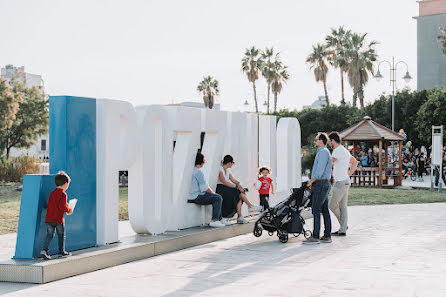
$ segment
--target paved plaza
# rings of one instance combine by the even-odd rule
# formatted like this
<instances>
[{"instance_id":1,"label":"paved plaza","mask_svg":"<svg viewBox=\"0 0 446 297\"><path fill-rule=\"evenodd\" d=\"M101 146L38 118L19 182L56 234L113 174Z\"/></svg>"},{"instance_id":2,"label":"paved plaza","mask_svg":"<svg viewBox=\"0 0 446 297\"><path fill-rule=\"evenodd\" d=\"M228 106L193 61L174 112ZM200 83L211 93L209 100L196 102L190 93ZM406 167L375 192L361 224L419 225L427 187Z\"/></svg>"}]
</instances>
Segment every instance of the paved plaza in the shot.
<instances>
[{"instance_id":1,"label":"paved plaza","mask_svg":"<svg viewBox=\"0 0 446 297\"><path fill-rule=\"evenodd\" d=\"M333 243L310 246L302 245L302 238L293 238L286 244L280 243L276 236L270 237L264 233L259 239L249 234L127 264L41 285L0 283L0 295L5 296L161 296L346 296L446 296L446 202L437 204L364 206L350 207L349 235L344 238L333 238ZM335 221L334 230L339 226ZM311 224L313 220L308 220L307 225Z\"/></svg>"}]
</instances>

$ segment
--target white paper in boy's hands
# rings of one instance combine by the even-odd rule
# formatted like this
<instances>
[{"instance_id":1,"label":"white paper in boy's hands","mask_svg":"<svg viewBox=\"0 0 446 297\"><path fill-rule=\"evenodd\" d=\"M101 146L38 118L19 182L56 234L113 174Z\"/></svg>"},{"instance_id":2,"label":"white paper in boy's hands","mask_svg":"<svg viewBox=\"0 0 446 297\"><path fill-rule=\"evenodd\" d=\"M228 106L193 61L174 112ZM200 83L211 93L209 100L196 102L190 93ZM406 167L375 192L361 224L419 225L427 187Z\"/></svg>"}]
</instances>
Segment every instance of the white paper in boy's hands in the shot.
<instances>
[{"instance_id":1,"label":"white paper in boy's hands","mask_svg":"<svg viewBox=\"0 0 446 297\"><path fill-rule=\"evenodd\" d=\"M71 199L70 201L69 199L68 208L70 208L72 212L73 212L77 202L77 199Z\"/></svg>"}]
</instances>

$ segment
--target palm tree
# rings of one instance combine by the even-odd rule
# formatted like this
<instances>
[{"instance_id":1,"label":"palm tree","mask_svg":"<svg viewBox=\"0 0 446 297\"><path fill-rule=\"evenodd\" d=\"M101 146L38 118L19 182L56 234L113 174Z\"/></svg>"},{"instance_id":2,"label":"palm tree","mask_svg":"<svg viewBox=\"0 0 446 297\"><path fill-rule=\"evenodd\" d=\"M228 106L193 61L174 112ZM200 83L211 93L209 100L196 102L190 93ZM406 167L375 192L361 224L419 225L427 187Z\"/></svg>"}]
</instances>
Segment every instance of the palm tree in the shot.
<instances>
[{"instance_id":1,"label":"palm tree","mask_svg":"<svg viewBox=\"0 0 446 297\"><path fill-rule=\"evenodd\" d=\"M440 27L439 30L440 30L440 34L437 38L442 48L443 54L445 54L446 56L446 28L442 27Z\"/></svg>"},{"instance_id":2,"label":"palm tree","mask_svg":"<svg viewBox=\"0 0 446 297\"><path fill-rule=\"evenodd\" d=\"M365 45L365 39L367 34L362 34L353 33L349 41L349 45L346 54L348 57L348 69L347 73L350 86L353 88L353 106L356 106L357 102L357 98L359 97L361 109L364 109L364 88L368 81L368 72L373 75L373 64L377 59L377 54L374 47L377 43L375 40Z\"/></svg>"},{"instance_id":3,"label":"palm tree","mask_svg":"<svg viewBox=\"0 0 446 297\"><path fill-rule=\"evenodd\" d=\"M274 95L274 113L276 113L277 109L277 97L280 92L281 92L282 88L282 83L286 83L290 76L288 72L288 67L283 65L281 61L280 60L276 60L273 67L274 71L273 80L271 86L272 92Z\"/></svg>"},{"instance_id":4,"label":"palm tree","mask_svg":"<svg viewBox=\"0 0 446 297\"><path fill-rule=\"evenodd\" d=\"M263 61L262 74L265 79L267 83L267 114L269 114L270 106L270 95L271 85L273 81L274 71L274 61L278 59L278 54L274 54L274 49L272 48L266 48L264 52L260 53Z\"/></svg>"},{"instance_id":5,"label":"palm tree","mask_svg":"<svg viewBox=\"0 0 446 297\"><path fill-rule=\"evenodd\" d=\"M246 48L244 56L242 60L242 70L247 76L248 80L252 83L256 113L258 113L258 105L256 91L256 87L255 83L259 76L259 72L262 69L263 61L260 56L260 50L253 46L250 48Z\"/></svg>"},{"instance_id":6,"label":"palm tree","mask_svg":"<svg viewBox=\"0 0 446 297\"><path fill-rule=\"evenodd\" d=\"M347 70L348 62L348 58L346 54L348 50L349 40L351 36L351 30L345 30L343 26L340 26L337 30L332 28L331 29L331 34L327 36L325 40L327 44L333 51L332 56L332 65L336 68L340 68L341 84L341 104L345 104L344 87L344 74Z\"/></svg>"},{"instance_id":7,"label":"palm tree","mask_svg":"<svg viewBox=\"0 0 446 297\"><path fill-rule=\"evenodd\" d=\"M203 94L203 98L205 106L206 107L210 109L212 109L214 105L214 98L215 96L219 96L219 85L218 81L211 76L205 76L201 82L199 84L197 88L198 91Z\"/></svg>"},{"instance_id":8,"label":"palm tree","mask_svg":"<svg viewBox=\"0 0 446 297\"><path fill-rule=\"evenodd\" d=\"M329 99L327 91L326 82L328 70L327 64L330 53L326 45L319 44L313 45L313 50L311 54L307 57L306 62L310 64L310 69L314 69L314 73L316 82L322 82L323 84L326 99L328 107L329 103Z\"/></svg>"}]
</instances>

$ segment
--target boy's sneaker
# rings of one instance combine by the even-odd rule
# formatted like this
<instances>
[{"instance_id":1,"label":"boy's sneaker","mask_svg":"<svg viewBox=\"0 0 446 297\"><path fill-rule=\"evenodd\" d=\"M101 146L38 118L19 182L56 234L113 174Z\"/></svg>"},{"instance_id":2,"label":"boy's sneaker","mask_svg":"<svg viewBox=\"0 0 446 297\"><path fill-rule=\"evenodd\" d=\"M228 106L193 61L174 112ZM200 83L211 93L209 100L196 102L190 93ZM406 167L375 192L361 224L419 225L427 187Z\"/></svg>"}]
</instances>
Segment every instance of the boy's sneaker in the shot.
<instances>
[{"instance_id":1,"label":"boy's sneaker","mask_svg":"<svg viewBox=\"0 0 446 297\"><path fill-rule=\"evenodd\" d=\"M249 223L249 221L243 217L238 217L237 220L237 224L245 224Z\"/></svg>"},{"instance_id":2,"label":"boy's sneaker","mask_svg":"<svg viewBox=\"0 0 446 297\"><path fill-rule=\"evenodd\" d=\"M320 238L320 242L323 243L330 243L332 242L331 237L328 237L324 236Z\"/></svg>"},{"instance_id":3,"label":"boy's sneaker","mask_svg":"<svg viewBox=\"0 0 446 297\"><path fill-rule=\"evenodd\" d=\"M210 227L217 228L221 228L226 226L219 221L211 221L209 224Z\"/></svg>"},{"instance_id":4,"label":"boy's sneaker","mask_svg":"<svg viewBox=\"0 0 446 297\"><path fill-rule=\"evenodd\" d=\"M303 240L303 244L319 244L320 242L320 240L316 238L312 237L309 238L304 241Z\"/></svg>"},{"instance_id":5,"label":"boy's sneaker","mask_svg":"<svg viewBox=\"0 0 446 297\"><path fill-rule=\"evenodd\" d=\"M263 207L255 205L252 205L249 209L248 207L248 211L251 212L261 212L263 209Z\"/></svg>"},{"instance_id":6,"label":"boy's sneaker","mask_svg":"<svg viewBox=\"0 0 446 297\"><path fill-rule=\"evenodd\" d=\"M41 250L40 256L45 259L48 260L52 259L51 258L51 257L48 253L48 251L43 250L42 252Z\"/></svg>"},{"instance_id":7,"label":"boy's sneaker","mask_svg":"<svg viewBox=\"0 0 446 297\"><path fill-rule=\"evenodd\" d=\"M221 219L219 222L226 226L230 226L232 224L230 222L225 219Z\"/></svg>"},{"instance_id":8,"label":"boy's sneaker","mask_svg":"<svg viewBox=\"0 0 446 297\"><path fill-rule=\"evenodd\" d=\"M68 257L72 255L70 252L67 252L65 251L59 254L61 257Z\"/></svg>"}]
</instances>

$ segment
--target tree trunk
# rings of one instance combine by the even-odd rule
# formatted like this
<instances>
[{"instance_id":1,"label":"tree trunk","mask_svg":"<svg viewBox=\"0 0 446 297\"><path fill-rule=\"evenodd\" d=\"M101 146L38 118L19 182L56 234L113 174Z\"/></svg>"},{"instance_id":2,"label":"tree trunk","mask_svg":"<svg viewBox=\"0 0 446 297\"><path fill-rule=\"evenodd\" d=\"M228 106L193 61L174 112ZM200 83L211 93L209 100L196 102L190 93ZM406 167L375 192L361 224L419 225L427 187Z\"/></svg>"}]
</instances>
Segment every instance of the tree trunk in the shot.
<instances>
[{"instance_id":1,"label":"tree trunk","mask_svg":"<svg viewBox=\"0 0 446 297\"><path fill-rule=\"evenodd\" d=\"M8 147L6 149L6 159L9 159L10 149L12 148Z\"/></svg>"},{"instance_id":2,"label":"tree trunk","mask_svg":"<svg viewBox=\"0 0 446 297\"><path fill-rule=\"evenodd\" d=\"M327 104L328 107L330 105L329 100L327 89L326 84L326 80L323 80L323 83L326 100Z\"/></svg>"},{"instance_id":3,"label":"tree trunk","mask_svg":"<svg viewBox=\"0 0 446 297\"><path fill-rule=\"evenodd\" d=\"M278 96L277 92L274 92L274 113L276 113L277 109L277 94Z\"/></svg>"},{"instance_id":4,"label":"tree trunk","mask_svg":"<svg viewBox=\"0 0 446 297\"><path fill-rule=\"evenodd\" d=\"M342 68L340 68L341 80L341 105L345 105L346 104L345 100L344 91L344 83L343 72Z\"/></svg>"},{"instance_id":5,"label":"tree trunk","mask_svg":"<svg viewBox=\"0 0 446 297\"><path fill-rule=\"evenodd\" d=\"M361 87L359 91L358 92L358 96L360 100L360 104L361 110L364 110L364 91L362 87Z\"/></svg>"},{"instance_id":6,"label":"tree trunk","mask_svg":"<svg viewBox=\"0 0 446 297\"><path fill-rule=\"evenodd\" d=\"M353 102L353 107L356 107L357 103L357 90L354 86L353 91L353 95L352 102L353 100L352 104Z\"/></svg>"},{"instance_id":7,"label":"tree trunk","mask_svg":"<svg viewBox=\"0 0 446 297\"><path fill-rule=\"evenodd\" d=\"M258 113L258 104L256 96L256 90L255 81L252 82L253 86L253 92L254 96L255 108L256 113Z\"/></svg>"},{"instance_id":8,"label":"tree trunk","mask_svg":"<svg viewBox=\"0 0 446 297\"><path fill-rule=\"evenodd\" d=\"M209 109L212 109L214 105L214 100L212 99L214 99L212 94L209 94L208 97L208 105Z\"/></svg>"},{"instance_id":9,"label":"tree trunk","mask_svg":"<svg viewBox=\"0 0 446 297\"><path fill-rule=\"evenodd\" d=\"M267 114L271 113L269 112L270 110L270 83L268 83L267 94Z\"/></svg>"}]
</instances>

